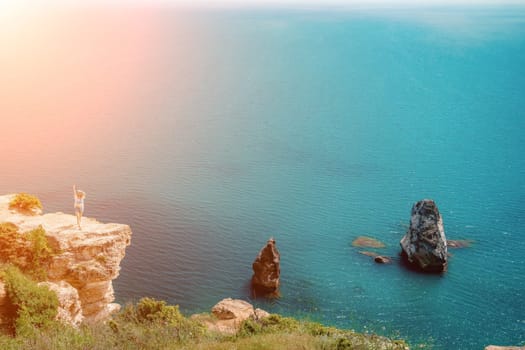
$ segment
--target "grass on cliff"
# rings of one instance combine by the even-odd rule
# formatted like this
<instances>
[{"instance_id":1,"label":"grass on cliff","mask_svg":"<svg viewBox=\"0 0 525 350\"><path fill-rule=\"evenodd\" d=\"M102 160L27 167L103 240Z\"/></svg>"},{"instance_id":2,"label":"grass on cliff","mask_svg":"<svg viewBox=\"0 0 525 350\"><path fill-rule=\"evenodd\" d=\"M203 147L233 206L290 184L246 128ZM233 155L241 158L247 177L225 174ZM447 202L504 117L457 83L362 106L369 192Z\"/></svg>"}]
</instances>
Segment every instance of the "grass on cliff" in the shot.
<instances>
[{"instance_id":1,"label":"grass on cliff","mask_svg":"<svg viewBox=\"0 0 525 350\"><path fill-rule=\"evenodd\" d=\"M53 327L34 327L32 331L15 337L0 336L0 349L78 350L82 349L100 350L113 349L138 350L147 349L230 350L234 349L245 350L286 349L321 350L380 349L406 349L406 344L402 341L327 327L315 323L274 315L263 321L247 321L242 324L240 332L235 337L210 332L199 322L183 316L177 306L168 305L164 302L148 298L144 298L135 305L127 305L121 312L108 322L91 326L84 325L78 329L56 323L50 323Z\"/></svg>"},{"instance_id":2,"label":"grass on cliff","mask_svg":"<svg viewBox=\"0 0 525 350\"><path fill-rule=\"evenodd\" d=\"M9 203L9 209L14 209L25 214L34 214L35 210L43 208L42 204L38 197L27 193L18 193Z\"/></svg>"}]
</instances>

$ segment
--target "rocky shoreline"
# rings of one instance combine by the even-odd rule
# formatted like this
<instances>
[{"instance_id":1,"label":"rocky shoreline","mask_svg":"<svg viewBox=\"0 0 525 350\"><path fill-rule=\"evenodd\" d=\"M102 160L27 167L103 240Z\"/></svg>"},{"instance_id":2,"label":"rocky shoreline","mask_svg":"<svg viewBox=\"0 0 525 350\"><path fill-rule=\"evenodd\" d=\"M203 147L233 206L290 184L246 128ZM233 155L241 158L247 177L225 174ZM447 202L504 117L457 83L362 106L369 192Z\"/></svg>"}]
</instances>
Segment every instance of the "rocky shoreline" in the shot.
<instances>
[{"instance_id":1,"label":"rocky shoreline","mask_svg":"<svg viewBox=\"0 0 525 350\"><path fill-rule=\"evenodd\" d=\"M132 232L128 225L112 223L102 223L92 218L84 218L81 230L77 228L76 219L73 215L58 213L43 214L39 212L28 214L9 209L9 203L15 195L2 195L0 199L0 223L10 223L15 225L22 234L40 227L44 229L47 242L57 253L45 265L46 276L45 281L40 283L56 293L59 303L57 319L77 328L80 324L94 324L111 319L111 315L120 309L119 305L114 303L114 295L112 282L119 274L121 261L125 255L126 247L130 245ZM448 262L447 246L454 248L462 248L471 246L472 240L451 240L447 242L441 216L434 201L426 199L414 204L411 213L410 225L405 236L400 241L403 259L410 265L421 271L433 273L446 271ZM268 312L255 308L249 303L242 300L227 298L214 305L210 313L192 315L190 319L197 321L210 331L228 335L236 335L247 320L265 325L264 320L271 316ZM279 297L280 275L280 254L277 249L275 239L270 238L257 255L252 266L254 273L251 279L253 297ZM10 306L2 281L0 279L0 328L6 324ZM386 246L374 238L362 236L355 239L352 246L380 249ZM372 257L377 263L388 264L392 262L391 257L381 255L373 251L359 251L359 253ZM489 345L484 350L525 350L525 347L506 347Z\"/></svg>"}]
</instances>

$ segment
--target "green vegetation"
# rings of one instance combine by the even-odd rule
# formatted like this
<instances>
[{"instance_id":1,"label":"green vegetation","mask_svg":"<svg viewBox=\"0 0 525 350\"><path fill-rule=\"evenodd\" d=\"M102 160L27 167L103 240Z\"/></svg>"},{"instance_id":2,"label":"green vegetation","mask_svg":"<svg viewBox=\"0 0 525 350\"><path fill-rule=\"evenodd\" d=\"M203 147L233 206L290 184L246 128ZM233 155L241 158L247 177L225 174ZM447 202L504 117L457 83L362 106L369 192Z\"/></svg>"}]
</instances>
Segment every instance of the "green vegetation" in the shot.
<instances>
[{"instance_id":1,"label":"green vegetation","mask_svg":"<svg viewBox=\"0 0 525 350\"><path fill-rule=\"evenodd\" d=\"M49 246L48 241L45 235L45 231L41 225L38 227L28 232L26 236L27 236L30 243L29 246L29 268L28 270L31 274L39 279L44 279L48 276L44 268L44 264L48 263L55 254L54 250Z\"/></svg>"},{"instance_id":2,"label":"green vegetation","mask_svg":"<svg viewBox=\"0 0 525 350\"><path fill-rule=\"evenodd\" d=\"M51 248L45 235L45 231L41 225L38 227L26 233L20 233L18 227L12 223L8 222L0 223L0 262L9 263L16 266L26 273L39 280L45 279L46 275L45 265L49 262L56 252Z\"/></svg>"},{"instance_id":3,"label":"green vegetation","mask_svg":"<svg viewBox=\"0 0 525 350\"><path fill-rule=\"evenodd\" d=\"M19 193L9 202L9 209L15 209L23 213L28 214L33 213L35 209L43 209L42 204L40 200L35 196L30 194L24 193Z\"/></svg>"},{"instance_id":4,"label":"green vegetation","mask_svg":"<svg viewBox=\"0 0 525 350\"><path fill-rule=\"evenodd\" d=\"M113 319L110 325L115 334L121 338L128 339L131 334L141 335L144 342L151 343L151 347L163 339L154 339L157 337L167 337L173 342L183 344L196 339L205 335L205 328L198 322L184 317L180 312L178 306L167 305L165 301L161 301L149 298L142 298L135 306L131 304L127 305L117 317Z\"/></svg>"},{"instance_id":5,"label":"green vegetation","mask_svg":"<svg viewBox=\"0 0 525 350\"><path fill-rule=\"evenodd\" d=\"M24 332L22 337L17 330L17 337L0 336L0 348L5 349L79 350L84 349L102 350L111 349L141 350L146 349L229 350L233 349L246 350L300 349L305 350L386 349L405 349L406 345L403 341L393 341L382 337L357 333L324 326L319 324L275 315L260 321L249 320L244 322L238 335L224 335L207 331L198 321L182 316L177 306L171 306L162 301L144 297L135 305L128 305L108 323L89 326L85 325L77 330L55 322L49 327L35 326L31 332ZM46 311L47 317L52 315Z\"/></svg>"},{"instance_id":6,"label":"green vegetation","mask_svg":"<svg viewBox=\"0 0 525 350\"><path fill-rule=\"evenodd\" d=\"M20 266L25 264L26 249L25 245L21 236L18 231L18 227L14 224L9 222L0 223L0 260L3 262L10 262L15 265Z\"/></svg>"},{"instance_id":7,"label":"green vegetation","mask_svg":"<svg viewBox=\"0 0 525 350\"><path fill-rule=\"evenodd\" d=\"M2 279L4 280L6 294L10 303L13 307L13 312L10 322L10 329L15 332L17 336L30 336L36 330L41 329L45 330L54 326L57 313L58 301L56 294L44 286L38 286L37 283L27 277L15 267L11 266L4 270Z\"/></svg>"},{"instance_id":8,"label":"green vegetation","mask_svg":"<svg viewBox=\"0 0 525 350\"><path fill-rule=\"evenodd\" d=\"M375 335L367 335L348 330L342 330L332 327L327 327L315 322L301 321L288 317L283 317L276 314L272 314L267 318L256 322L252 320L245 321L241 326L240 335L244 336L257 335L299 335L311 340L312 344L318 344L313 347L307 347L307 349L333 349L339 350L362 349L404 349L406 345L405 341L392 340Z\"/></svg>"}]
</instances>

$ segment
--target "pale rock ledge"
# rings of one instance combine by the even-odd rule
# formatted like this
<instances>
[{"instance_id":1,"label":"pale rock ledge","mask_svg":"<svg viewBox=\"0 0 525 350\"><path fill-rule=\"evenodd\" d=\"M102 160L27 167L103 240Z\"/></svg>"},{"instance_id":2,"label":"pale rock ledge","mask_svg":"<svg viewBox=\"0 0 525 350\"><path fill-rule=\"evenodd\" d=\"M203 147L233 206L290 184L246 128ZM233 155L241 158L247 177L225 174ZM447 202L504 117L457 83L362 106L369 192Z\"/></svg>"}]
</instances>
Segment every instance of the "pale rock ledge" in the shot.
<instances>
[{"instance_id":1,"label":"pale rock ledge","mask_svg":"<svg viewBox=\"0 0 525 350\"><path fill-rule=\"evenodd\" d=\"M59 212L29 216L8 209L8 204L14 195L2 195L0 199L0 222L11 222L19 227L20 232L27 232L42 225L46 232L46 236L50 245L60 252L52 260L47 269L47 280L57 285L53 289L67 304L60 306L66 309L75 309L74 292L70 291L59 293L60 287L68 289L70 284L77 292L81 307L81 316L77 313L69 316L62 315L63 320L71 317L73 324L77 324L80 319L87 323L93 323L107 319L111 313L119 309L118 304L113 304L114 294L112 282L119 274L121 261L125 255L125 248L129 246L132 232L128 225L113 223L101 223L92 218L84 217L82 221L82 231L77 228L75 216Z\"/></svg>"}]
</instances>

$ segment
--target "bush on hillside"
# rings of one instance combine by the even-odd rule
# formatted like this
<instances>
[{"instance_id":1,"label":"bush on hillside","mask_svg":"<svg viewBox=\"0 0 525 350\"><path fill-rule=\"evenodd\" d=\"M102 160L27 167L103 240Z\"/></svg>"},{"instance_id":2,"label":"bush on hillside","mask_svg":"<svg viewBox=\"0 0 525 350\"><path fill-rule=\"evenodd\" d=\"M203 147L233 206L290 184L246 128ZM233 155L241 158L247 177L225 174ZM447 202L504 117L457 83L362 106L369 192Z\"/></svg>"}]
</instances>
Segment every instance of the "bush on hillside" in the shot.
<instances>
[{"instance_id":1,"label":"bush on hillside","mask_svg":"<svg viewBox=\"0 0 525 350\"><path fill-rule=\"evenodd\" d=\"M0 262L9 263L19 268L25 272L40 280L45 279L46 275L45 266L56 253L49 245L45 235L46 233L41 225L38 227L26 233L20 233L16 225L9 222L0 223Z\"/></svg>"},{"instance_id":2,"label":"bush on hillside","mask_svg":"<svg viewBox=\"0 0 525 350\"><path fill-rule=\"evenodd\" d=\"M29 243L24 236L19 233L18 228L15 224L9 222L0 223L0 261L6 263L10 263L22 268L26 265L26 259L29 253Z\"/></svg>"},{"instance_id":3,"label":"bush on hillside","mask_svg":"<svg viewBox=\"0 0 525 350\"><path fill-rule=\"evenodd\" d=\"M21 212L26 213L33 213L37 209L42 209L43 207L41 201L35 196L30 194L24 193L18 193L9 203L9 209L15 209Z\"/></svg>"},{"instance_id":4,"label":"bush on hillside","mask_svg":"<svg viewBox=\"0 0 525 350\"><path fill-rule=\"evenodd\" d=\"M46 329L56 324L55 318L57 314L58 300L57 295L44 286L38 286L36 282L25 276L18 268L10 266L4 271L3 278L5 285L5 290L10 304L13 305L16 311L16 316L11 322L17 336L27 336L32 334L35 329Z\"/></svg>"},{"instance_id":5,"label":"bush on hillside","mask_svg":"<svg viewBox=\"0 0 525 350\"><path fill-rule=\"evenodd\" d=\"M180 313L178 305L169 305L164 301L157 300L152 298L144 297L135 305L130 304L126 306L119 316L113 322L110 326L115 333L129 332L131 328L130 322L142 330L147 329L149 334L155 333L159 331L168 332L178 340L184 342L191 339L197 338L205 333L205 329L200 323L185 317Z\"/></svg>"},{"instance_id":6,"label":"bush on hillside","mask_svg":"<svg viewBox=\"0 0 525 350\"><path fill-rule=\"evenodd\" d=\"M46 350L79 350L92 349L96 350L115 349L138 350L149 349L182 350L193 349L208 350L243 349L250 350L273 349L280 350L291 349L314 350L337 350L364 349L407 350L407 344L400 340L393 340L369 334L362 334L347 330L336 329L311 322L273 315L263 320L249 320L244 323L242 334L229 335L205 331L199 323L180 314L178 307L173 307L162 301L144 297L135 305L129 304L109 322L92 325L85 325L77 329L60 324L50 328L34 328L34 332L28 336L18 336L14 338L0 337L0 349L25 350L41 349Z\"/></svg>"},{"instance_id":7,"label":"bush on hillside","mask_svg":"<svg viewBox=\"0 0 525 350\"><path fill-rule=\"evenodd\" d=\"M36 278L40 279L44 279L48 276L43 266L48 263L53 256L57 253L49 246L48 241L45 235L46 233L41 224L37 228L32 230L25 235L29 241L29 255L28 257L30 269L28 272L32 274Z\"/></svg>"}]
</instances>

